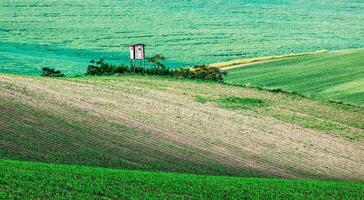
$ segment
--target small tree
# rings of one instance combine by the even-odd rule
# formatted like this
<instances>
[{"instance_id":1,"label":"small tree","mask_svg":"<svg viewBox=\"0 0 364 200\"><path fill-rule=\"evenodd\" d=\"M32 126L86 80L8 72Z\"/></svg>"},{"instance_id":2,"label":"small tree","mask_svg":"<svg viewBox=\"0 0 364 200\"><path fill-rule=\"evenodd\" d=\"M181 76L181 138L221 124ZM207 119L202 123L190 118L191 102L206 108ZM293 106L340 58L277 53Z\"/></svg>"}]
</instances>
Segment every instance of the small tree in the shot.
<instances>
[{"instance_id":1,"label":"small tree","mask_svg":"<svg viewBox=\"0 0 364 200\"><path fill-rule=\"evenodd\" d=\"M159 54L157 54L155 55L147 58L147 61L153 64L154 67L150 72L151 75L167 75L169 74L169 70L162 62L166 60L166 59L163 55Z\"/></svg>"},{"instance_id":2,"label":"small tree","mask_svg":"<svg viewBox=\"0 0 364 200\"><path fill-rule=\"evenodd\" d=\"M167 67L163 64L161 63L166 60L166 56L165 58L164 56L160 54L156 54L156 55L147 58L147 61L153 64L155 68L163 68Z\"/></svg>"},{"instance_id":3,"label":"small tree","mask_svg":"<svg viewBox=\"0 0 364 200\"><path fill-rule=\"evenodd\" d=\"M51 77L64 77L64 74L59 70L57 70L53 68L43 67L42 70L42 76Z\"/></svg>"}]
</instances>

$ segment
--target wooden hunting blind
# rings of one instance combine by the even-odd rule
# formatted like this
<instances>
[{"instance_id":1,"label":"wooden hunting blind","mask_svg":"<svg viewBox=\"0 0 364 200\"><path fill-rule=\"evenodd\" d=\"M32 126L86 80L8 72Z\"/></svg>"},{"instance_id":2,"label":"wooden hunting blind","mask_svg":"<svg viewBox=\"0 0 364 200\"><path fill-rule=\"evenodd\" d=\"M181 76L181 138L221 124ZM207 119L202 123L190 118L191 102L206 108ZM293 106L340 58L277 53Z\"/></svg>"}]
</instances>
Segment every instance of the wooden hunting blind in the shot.
<instances>
[{"instance_id":1,"label":"wooden hunting blind","mask_svg":"<svg viewBox=\"0 0 364 200\"><path fill-rule=\"evenodd\" d=\"M144 63L145 55L145 46L146 45L138 43L140 44L133 44L129 45L130 51L130 60L131 66L134 66L138 63L135 61L139 61L139 64L144 66L145 62Z\"/></svg>"},{"instance_id":2,"label":"wooden hunting blind","mask_svg":"<svg viewBox=\"0 0 364 200\"><path fill-rule=\"evenodd\" d=\"M129 45L130 49L130 59L133 60L143 60L145 57L144 51L145 49L145 45L143 44L131 44L133 45Z\"/></svg>"}]
</instances>

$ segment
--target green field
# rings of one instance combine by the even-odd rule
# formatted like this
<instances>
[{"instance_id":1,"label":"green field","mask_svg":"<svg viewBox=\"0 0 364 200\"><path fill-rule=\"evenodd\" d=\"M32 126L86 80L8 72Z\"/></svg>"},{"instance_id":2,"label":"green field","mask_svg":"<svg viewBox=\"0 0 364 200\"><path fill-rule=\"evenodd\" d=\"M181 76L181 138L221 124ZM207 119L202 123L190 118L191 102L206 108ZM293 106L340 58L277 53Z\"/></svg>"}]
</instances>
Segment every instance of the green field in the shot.
<instances>
[{"instance_id":1,"label":"green field","mask_svg":"<svg viewBox=\"0 0 364 200\"><path fill-rule=\"evenodd\" d=\"M66 165L43 164L37 163L2 160L0 160L0 198L7 199L56 199L60 198L65 199L181 199L306 199L310 199L314 200L321 199L361 199L364 195L364 183L354 182L312 181L294 180L227 177L194 175L167 173L154 173L138 171L117 170Z\"/></svg>"},{"instance_id":2,"label":"green field","mask_svg":"<svg viewBox=\"0 0 364 200\"><path fill-rule=\"evenodd\" d=\"M298 57L285 59L229 69L226 83L250 86L256 86L269 89L274 89L278 88L291 92L297 92L304 95L328 100L339 101L364 106L364 50L359 50L353 50L325 52L310 54Z\"/></svg>"},{"instance_id":3,"label":"green field","mask_svg":"<svg viewBox=\"0 0 364 200\"><path fill-rule=\"evenodd\" d=\"M128 44L133 43L145 43L147 47L147 55L151 56L157 53L162 53L168 58L167 63L170 67L219 62L243 58L310 52L324 49L333 50L364 47L364 32L362 25L364 18L364 3L359 0L319 0L294 1L290 0L263 0L259 1L245 0L214 1L208 0L180 1L167 0L151 1L143 0L139 1L125 0L121 1L87 0L82 1L66 0L59 1L49 0L1 0L0 5L0 72L11 72L26 74L39 74L40 67L56 67L68 74L83 74L88 61L102 57L113 62L129 64L129 53Z\"/></svg>"},{"instance_id":4,"label":"green field","mask_svg":"<svg viewBox=\"0 0 364 200\"><path fill-rule=\"evenodd\" d=\"M162 0L157 1L53 0L0 0L0 199L304 199L364 199L364 3L360 0L306 0L302 1L282 0L204 0L184 1ZM225 81L218 82L128 73L105 76L85 76L86 69L91 60L102 59L111 64L130 64L129 47L133 42L146 44L146 57L161 54L168 59L162 62L170 69L199 65L216 67L228 72ZM57 78L40 76L43 67L59 69L67 76ZM192 73L206 73L194 67Z\"/></svg>"}]
</instances>

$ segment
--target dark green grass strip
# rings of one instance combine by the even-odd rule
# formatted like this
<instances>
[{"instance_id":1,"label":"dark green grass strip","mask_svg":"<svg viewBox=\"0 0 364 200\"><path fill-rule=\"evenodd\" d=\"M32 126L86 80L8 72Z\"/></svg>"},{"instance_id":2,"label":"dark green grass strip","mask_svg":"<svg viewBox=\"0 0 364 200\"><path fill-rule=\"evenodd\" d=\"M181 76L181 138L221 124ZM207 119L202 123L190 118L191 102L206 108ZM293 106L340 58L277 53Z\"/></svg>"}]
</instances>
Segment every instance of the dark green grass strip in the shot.
<instances>
[{"instance_id":1,"label":"dark green grass strip","mask_svg":"<svg viewBox=\"0 0 364 200\"><path fill-rule=\"evenodd\" d=\"M168 173L156 173L136 171L119 170L62 165L47 164L2 160L0 160L0 198L7 199L19 198L46 199L64 198L71 199L180 199L362 199L364 196L364 183L346 182L309 181L299 180L269 179L249 178L225 177L193 175Z\"/></svg>"}]
</instances>

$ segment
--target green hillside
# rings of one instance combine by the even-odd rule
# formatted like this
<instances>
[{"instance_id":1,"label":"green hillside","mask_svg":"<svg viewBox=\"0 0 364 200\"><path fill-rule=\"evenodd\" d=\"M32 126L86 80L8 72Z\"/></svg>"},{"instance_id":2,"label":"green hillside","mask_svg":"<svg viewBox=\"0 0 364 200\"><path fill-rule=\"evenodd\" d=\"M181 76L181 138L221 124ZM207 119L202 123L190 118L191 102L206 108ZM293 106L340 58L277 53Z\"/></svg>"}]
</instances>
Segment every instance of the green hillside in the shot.
<instances>
[{"instance_id":1,"label":"green hillside","mask_svg":"<svg viewBox=\"0 0 364 200\"><path fill-rule=\"evenodd\" d=\"M362 1L337 0L333 1L323 0L319 1L311 0L302 1L276 0L253 1L249 0L229 0L228 3L208 0L188 1L173 1L169 0L147 1L133 1L129 0L119 1L92 0L80 1L65 0L61 1L47 0L1 0L0 5L0 72L38 75L40 67L55 67L67 74L83 74L89 60L101 57L116 63L130 64L128 45L132 43L143 43L147 45L147 56L152 56L160 52L167 57L167 65L171 67L187 66L191 65L226 61L246 57L251 57L309 52L324 49L331 49L364 48L364 31L363 27L364 15L363 9L364 5Z\"/></svg>"},{"instance_id":2,"label":"green hillside","mask_svg":"<svg viewBox=\"0 0 364 200\"><path fill-rule=\"evenodd\" d=\"M280 88L287 91L297 92L306 95L321 98L327 100L333 100L347 102L358 105L364 105L364 50L354 50L327 52L313 54L287 59L257 64L236 68L232 68L228 70L229 74L225 81L228 83L255 86L267 88Z\"/></svg>"},{"instance_id":3,"label":"green hillside","mask_svg":"<svg viewBox=\"0 0 364 200\"><path fill-rule=\"evenodd\" d=\"M118 170L73 166L35 163L14 161L0 160L0 197L6 199L56 199L60 198L65 199L176 199L287 199L359 199L364 196L364 183L354 182L344 182L308 181L275 179L264 179L208 176L166 173L152 173L137 171Z\"/></svg>"},{"instance_id":4,"label":"green hillside","mask_svg":"<svg viewBox=\"0 0 364 200\"><path fill-rule=\"evenodd\" d=\"M364 111L360 108L312 100L298 96L263 91L214 83L153 77L127 75L123 76L64 78L58 79L0 74L0 158L70 164L141 170L254 177L279 177L295 179L308 179L363 180L364 171L360 170L364 163Z\"/></svg>"}]
</instances>

